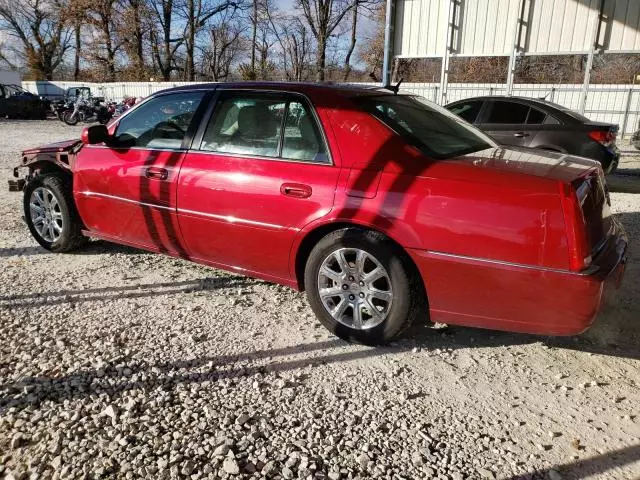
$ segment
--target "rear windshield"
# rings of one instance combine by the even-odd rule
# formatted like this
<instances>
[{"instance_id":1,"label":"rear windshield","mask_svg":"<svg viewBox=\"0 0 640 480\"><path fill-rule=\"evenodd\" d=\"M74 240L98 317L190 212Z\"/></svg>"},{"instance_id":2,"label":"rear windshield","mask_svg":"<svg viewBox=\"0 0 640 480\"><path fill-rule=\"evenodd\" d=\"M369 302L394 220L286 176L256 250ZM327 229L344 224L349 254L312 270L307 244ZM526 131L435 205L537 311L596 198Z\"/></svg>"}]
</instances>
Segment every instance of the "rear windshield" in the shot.
<instances>
[{"instance_id":1,"label":"rear windshield","mask_svg":"<svg viewBox=\"0 0 640 480\"><path fill-rule=\"evenodd\" d=\"M497 145L490 138L449 111L418 96L400 95L360 96L354 99L362 108L373 115L432 158L441 159L453 157L482 150Z\"/></svg>"}]
</instances>

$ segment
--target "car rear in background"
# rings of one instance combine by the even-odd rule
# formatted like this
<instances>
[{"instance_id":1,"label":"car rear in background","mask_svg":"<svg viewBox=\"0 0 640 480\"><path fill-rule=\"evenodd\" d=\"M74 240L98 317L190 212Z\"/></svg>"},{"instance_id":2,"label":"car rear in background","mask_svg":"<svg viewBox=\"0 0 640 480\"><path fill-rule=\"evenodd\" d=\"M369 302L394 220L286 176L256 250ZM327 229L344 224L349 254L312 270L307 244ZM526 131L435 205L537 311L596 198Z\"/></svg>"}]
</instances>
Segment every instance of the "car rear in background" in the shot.
<instances>
[{"instance_id":1,"label":"car rear in background","mask_svg":"<svg viewBox=\"0 0 640 480\"><path fill-rule=\"evenodd\" d=\"M600 163L605 173L612 173L618 166L620 152L616 144L618 125L602 122L593 121L576 112L556 104L543 100L518 97L501 97L495 96L471 98L451 103L446 108L492 136L499 143L504 145L533 148L580 156L593 159Z\"/></svg>"}]
</instances>

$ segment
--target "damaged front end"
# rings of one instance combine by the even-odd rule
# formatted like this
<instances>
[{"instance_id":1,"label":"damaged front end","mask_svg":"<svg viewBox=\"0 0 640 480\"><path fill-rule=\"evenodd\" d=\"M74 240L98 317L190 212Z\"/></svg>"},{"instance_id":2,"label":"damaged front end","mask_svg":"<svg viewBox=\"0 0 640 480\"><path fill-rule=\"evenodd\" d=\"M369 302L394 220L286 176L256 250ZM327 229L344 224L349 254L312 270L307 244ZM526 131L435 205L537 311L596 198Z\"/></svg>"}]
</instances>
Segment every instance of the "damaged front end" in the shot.
<instances>
[{"instance_id":1,"label":"damaged front end","mask_svg":"<svg viewBox=\"0 0 640 480\"><path fill-rule=\"evenodd\" d=\"M22 191L31 178L41 172L60 171L71 175L73 170L77 153L82 146L81 140L77 139L59 142L39 147L28 149L22 152L22 161L20 165L16 166L13 170L14 179L9 179L9 191L17 192ZM21 176L20 169L28 169L27 174Z\"/></svg>"}]
</instances>

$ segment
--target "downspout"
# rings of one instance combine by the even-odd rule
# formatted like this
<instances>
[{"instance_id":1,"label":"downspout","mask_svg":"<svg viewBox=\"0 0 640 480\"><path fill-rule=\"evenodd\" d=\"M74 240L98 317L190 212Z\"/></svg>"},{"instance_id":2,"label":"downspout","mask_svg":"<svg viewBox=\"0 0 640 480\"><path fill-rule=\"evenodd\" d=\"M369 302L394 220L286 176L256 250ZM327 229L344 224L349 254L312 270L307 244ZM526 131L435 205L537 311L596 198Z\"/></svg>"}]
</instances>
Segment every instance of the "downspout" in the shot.
<instances>
[{"instance_id":1,"label":"downspout","mask_svg":"<svg viewBox=\"0 0 640 480\"><path fill-rule=\"evenodd\" d=\"M386 0L386 11L384 33L384 51L382 73L382 86L387 86L391 84L392 65L394 52L394 36L395 14L395 0Z\"/></svg>"}]
</instances>

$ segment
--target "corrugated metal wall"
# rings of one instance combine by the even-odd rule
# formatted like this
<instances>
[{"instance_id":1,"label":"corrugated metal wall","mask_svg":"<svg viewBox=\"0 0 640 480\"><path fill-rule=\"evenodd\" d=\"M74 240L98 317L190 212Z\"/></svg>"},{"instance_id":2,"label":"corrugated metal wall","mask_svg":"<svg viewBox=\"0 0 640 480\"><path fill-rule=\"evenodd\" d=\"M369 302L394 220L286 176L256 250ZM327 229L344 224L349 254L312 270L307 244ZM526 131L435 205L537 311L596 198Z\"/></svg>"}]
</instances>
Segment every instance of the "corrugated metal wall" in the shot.
<instances>
[{"instance_id":1,"label":"corrugated metal wall","mask_svg":"<svg viewBox=\"0 0 640 480\"><path fill-rule=\"evenodd\" d=\"M585 113L590 119L620 124L621 130L626 120L625 134L631 133L640 127L640 85L598 85L590 85L588 92ZM102 95L109 99L119 100L126 96L146 96L157 91L176 86L189 84L186 82L161 82L151 83L147 82L113 83L109 84L66 82L21 82L24 89L40 95L61 95L66 88L76 86L90 86L95 95ZM538 98L542 97L571 109L579 110L582 94L582 85L526 84L515 84L513 95ZM504 95L507 91L506 84L462 84L450 83L448 87L448 102L483 95ZM435 83L402 83L402 91L413 92L433 101L440 101L439 91L440 85Z\"/></svg>"},{"instance_id":2,"label":"corrugated metal wall","mask_svg":"<svg viewBox=\"0 0 640 480\"><path fill-rule=\"evenodd\" d=\"M63 96L67 87L86 86L91 88L93 96L102 96L108 99L112 99L119 100L126 96L144 97L161 90L177 86L189 84L191 82L146 82L104 83L78 82L68 81L22 81L22 88L36 94L48 97L54 97Z\"/></svg>"},{"instance_id":3,"label":"corrugated metal wall","mask_svg":"<svg viewBox=\"0 0 640 480\"><path fill-rule=\"evenodd\" d=\"M600 9L600 0L397 0L394 50L396 56L409 57L439 57L444 55L445 51L449 4L455 1L457 14L453 20L454 29L451 55L509 55L513 49L518 18L522 25L518 43L519 51L535 54L549 54L585 52L591 48L591 41ZM608 51L640 51L640 0L604 0L603 15L600 23L598 45Z\"/></svg>"}]
</instances>

